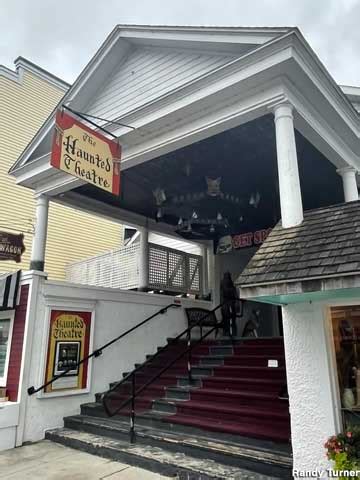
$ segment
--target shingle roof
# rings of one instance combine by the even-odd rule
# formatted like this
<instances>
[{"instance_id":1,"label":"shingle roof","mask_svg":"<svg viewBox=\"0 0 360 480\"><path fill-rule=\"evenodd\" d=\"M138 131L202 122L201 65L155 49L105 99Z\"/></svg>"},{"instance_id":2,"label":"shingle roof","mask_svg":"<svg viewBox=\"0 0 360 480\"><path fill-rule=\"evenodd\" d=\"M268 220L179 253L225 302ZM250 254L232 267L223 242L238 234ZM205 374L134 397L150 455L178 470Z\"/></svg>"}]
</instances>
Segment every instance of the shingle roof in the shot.
<instances>
[{"instance_id":1,"label":"shingle roof","mask_svg":"<svg viewBox=\"0 0 360 480\"><path fill-rule=\"evenodd\" d=\"M283 229L280 221L275 227L236 281L237 285L244 286L304 280L316 277L336 277L354 272L360 274L360 200L305 212L302 224L296 227Z\"/></svg>"}]
</instances>

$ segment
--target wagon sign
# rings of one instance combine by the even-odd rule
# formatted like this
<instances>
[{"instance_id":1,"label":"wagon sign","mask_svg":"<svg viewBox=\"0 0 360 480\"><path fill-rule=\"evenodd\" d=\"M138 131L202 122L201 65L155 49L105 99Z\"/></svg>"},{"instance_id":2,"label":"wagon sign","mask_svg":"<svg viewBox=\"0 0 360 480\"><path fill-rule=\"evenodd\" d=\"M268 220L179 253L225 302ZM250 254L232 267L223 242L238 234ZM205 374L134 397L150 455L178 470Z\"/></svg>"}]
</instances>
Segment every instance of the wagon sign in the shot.
<instances>
[{"instance_id":1,"label":"wagon sign","mask_svg":"<svg viewBox=\"0 0 360 480\"><path fill-rule=\"evenodd\" d=\"M13 234L6 232L0 231L0 260L10 260L14 261L18 263L21 261L21 256L25 250L24 241L23 243L24 238L24 234Z\"/></svg>"},{"instance_id":2,"label":"wagon sign","mask_svg":"<svg viewBox=\"0 0 360 480\"><path fill-rule=\"evenodd\" d=\"M121 147L118 142L107 138L97 131L91 129L70 115L62 111L58 111L56 115L56 120L51 157L51 165L84 181L115 195L119 195L120 191L120 167Z\"/></svg>"}]
</instances>

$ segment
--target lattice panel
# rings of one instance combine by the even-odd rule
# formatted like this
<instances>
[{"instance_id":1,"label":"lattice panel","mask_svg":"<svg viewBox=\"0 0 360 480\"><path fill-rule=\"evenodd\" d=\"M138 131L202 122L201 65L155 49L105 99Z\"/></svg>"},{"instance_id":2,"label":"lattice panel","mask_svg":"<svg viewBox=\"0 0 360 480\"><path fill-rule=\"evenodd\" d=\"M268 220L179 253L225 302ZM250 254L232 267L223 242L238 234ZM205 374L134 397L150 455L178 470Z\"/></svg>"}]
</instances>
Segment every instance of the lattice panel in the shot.
<instances>
[{"instance_id":1,"label":"lattice panel","mask_svg":"<svg viewBox=\"0 0 360 480\"><path fill-rule=\"evenodd\" d=\"M137 288L139 279L139 243L133 245L109 252L74 263L66 267L66 278L69 282L96 286L127 289Z\"/></svg>"},{"instance_id":2,"label":"lattice panel","mask_svg":"<svg viewBox=\"0 0 360 480\"><path fill-rule=\"evenodd\" d=\"M149 288L186 293L201 293L201 277L202 257L190 254L184 252L158 245L150 244L149 249Z\"/></svg>"},{"instance_id":3,"label":"lattice panel","mask_svg":"<svg viewBox=\"0 0 360 480\"><path fill-rule=\"evenodd\" d=\"M168 271L168 256L167 251L163 248L152 245L149 248L149 286L152 288L162 289L166 289L167 285Z\"/></svg>"}]
</instances>

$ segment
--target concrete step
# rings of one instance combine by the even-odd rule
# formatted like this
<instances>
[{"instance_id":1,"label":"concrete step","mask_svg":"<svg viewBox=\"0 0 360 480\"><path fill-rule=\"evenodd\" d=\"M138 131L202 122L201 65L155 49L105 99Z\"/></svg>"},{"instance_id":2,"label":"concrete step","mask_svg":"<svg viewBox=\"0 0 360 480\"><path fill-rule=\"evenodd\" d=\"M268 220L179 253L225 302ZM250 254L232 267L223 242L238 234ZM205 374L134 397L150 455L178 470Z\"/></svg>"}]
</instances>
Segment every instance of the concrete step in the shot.
<instances>
[{"instance_id":1,"label":"concrete step","mask_svg":"<svg viewBox=\"0 0 360 480\"><path fill-rule=\"evenodd\" d=\"M270 475L276 478L289 478L292 461L290 451L283 449L269 448L260 443L236 442L229 440L219 439L213 435L203 436L195 434L172 432L164 429L148 428L137 425L136 430L136 441L135 450L146 448L157 448L164 452L169 461L177 470L179 463L173 464L174 460L170 460L171 456L197 460L192 465L198 465L198 460L208 462L208 465L217 465L228 468L244 469L254 475ZM96 436L118 441L129 449L129 428L127 423L123 421L114 421L110 419L96 419L92 417L78 416L65 418L65 431L58 430L47 433L47 437L57 441L56 437L60 434L65 442L69 431L82 432ZM198 467L191 472L200 474ZM226 474L232 473L229 469ZM217 478L233 478L227 477L216 477ZM187 466L188 462L181 466ZM256 476L248 478L260 478ZM179 473L178 469L175 473Z\"/></svg>"}]
</instances>

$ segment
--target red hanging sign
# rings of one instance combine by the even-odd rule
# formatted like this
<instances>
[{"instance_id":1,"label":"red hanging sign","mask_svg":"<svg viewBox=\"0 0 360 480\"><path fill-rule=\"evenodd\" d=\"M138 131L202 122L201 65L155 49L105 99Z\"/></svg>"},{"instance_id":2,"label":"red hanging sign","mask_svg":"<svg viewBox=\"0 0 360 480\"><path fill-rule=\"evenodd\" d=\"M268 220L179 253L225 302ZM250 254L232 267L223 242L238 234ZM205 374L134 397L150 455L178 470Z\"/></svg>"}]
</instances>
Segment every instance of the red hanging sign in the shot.
<instances>
[{"instance_id":1,"label":"red hanging sign","mask_svg":"<svg viewBox=\"0 0 360 480\"><path fill-rule=\"evenodd\" d=\"M120 194L120 170L121 148L120 144L116 141L108 139L102 134L93 130L76 119L72 116L62 111L57 111L55 129L53 140L51 159L51 165L84 181L116 195Z\"/></svg>"}]
</instances>

